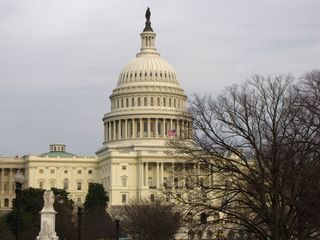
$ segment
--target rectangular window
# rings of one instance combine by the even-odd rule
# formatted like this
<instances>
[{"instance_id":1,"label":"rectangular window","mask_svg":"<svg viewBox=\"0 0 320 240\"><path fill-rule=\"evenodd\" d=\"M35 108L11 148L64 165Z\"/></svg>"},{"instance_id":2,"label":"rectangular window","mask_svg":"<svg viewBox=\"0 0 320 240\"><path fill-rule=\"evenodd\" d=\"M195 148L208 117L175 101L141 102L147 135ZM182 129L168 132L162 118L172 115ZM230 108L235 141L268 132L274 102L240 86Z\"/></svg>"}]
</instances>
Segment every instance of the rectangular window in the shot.
<instances>
[{"instance_id":1,"label":"rectangular window","mask_svg":"<svg viewBox=\"0 0 320 240\"><path fill-rule=\"evenodd\" d=\"M42 189L44 188L44 183L43 182L39 182L39 188Z\"/></svg>"},{"instance_id":2,"label":"rectangular window","mask_svg":"<svg viewBox=\"0 0 320 240\"><path fill-rule=\"evenodd\" d=\"M50 182L50 188L55 188L55 183L54 182Z\"/></svg>"},{"instance_id":3,"label":"rectangular window","mask_svg":"<svg viewBox=\"0 0 320 240\"><path fill-rule=\"evenodd\" d=\"M43 169L39 169L39 173L42 174L44 173L44 170Z\"/></svg>"},{"instance_id":4,"label":"rectangular window","mask_svg":"<svg viewBox=\"0 0 320 240\"><path fill-rule=\"evenodd\" d=\"M128 178L124 177L120 180L122 180L122 187L127 187L127 179Z\"/></svg>"},{"instance_id":5,"label":"rectangular window","mask_svg":"<svg viewBox=\"0 0 320 240\"><path fill-rule=\"evenodd\" d=\"M92 170L88 170L88 174L92 174Z\"/></svg>"},{"instance_id":6,"label":"rectangular window","mask_svg":"<svg viewBox=\"0 0 320 240\"><path fill-rule=\"evenodd\" d=\"M52 168L50 171L51 174L54 174L55 172L54 168L53 170Z\"/></svg>"},{"instance_id":7,"label":"rectangular window","mask_svg":"<svg viewBox=\"0 0 320 240\"><path fill-rule=\"evenodd\" d=\"M78 174L82 174L82 170L78 170L78 172L77 170Z\"/></svg>"},{"instance_id":8,"label":"rectangular window","mask_svg":"<svg viewBox=\"0 0 320 240\"><path fill-rule=\"evenodd\" d=\"M127 195L126 194L122 194L122 203L126 203L127 201Z\"/></svg>"},{"instance_id":9,"label":"rectangular window","mask_svg":"<svg viewBox=\"0 0 320 240\"><path fill-rule=\"evenodd\" d=\"M4 192L8 192L9 191L8 182L4 182Z\"/></svg>"},{"instance_id":10,"label":"rectangular window","mask_svg":"<svg viewBox=\"0 0 320 240\"><path fill-rule=\"evenodd\" d=\"M9 207L9 200L10 199L6 198L4 200L4 207Z\"/></svg>"},{"instance_id":11,"label":"rectangular window","mask_svg":"<svg viewBox=\"0 0 320 240\"><path fill-rule=\"evenodd\" d=\"M81 182L77 182L77 190L81 190Z\"/></svg>"},{"instance_id":12,"label":"rectangular window","mask_svg":"<svg viewBox=\"0 0 320 240\"><path fill-rule=\"evenodd\" d=\"M122 170L126 170L126 166L124 164L122 167Z\"/></svg>"}]
</instances>

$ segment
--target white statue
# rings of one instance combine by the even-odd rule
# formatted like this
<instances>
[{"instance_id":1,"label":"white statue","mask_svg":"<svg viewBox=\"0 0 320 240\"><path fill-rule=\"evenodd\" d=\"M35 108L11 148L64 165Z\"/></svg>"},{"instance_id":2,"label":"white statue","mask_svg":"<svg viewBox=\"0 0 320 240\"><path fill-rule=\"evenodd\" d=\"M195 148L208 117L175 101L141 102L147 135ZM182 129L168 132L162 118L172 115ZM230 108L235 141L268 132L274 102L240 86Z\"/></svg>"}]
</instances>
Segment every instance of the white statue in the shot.
<instances>
[{"instance_id":1,"label":"white statue","mask_svg":"<svg viewBox=\"0 0 320 240\"><path fill-rule=\"evenodd\" d=\"M41 229L39 235L36 239L37 240L57 240L59 239L55 231L55 217L56 213L53 207L53 206L55 199L53 192L50 190L46 190L44 193L43 197L44 201L44 206L41 212L40 211L41 217Z\"/></svg>"},{"instance_id":2,"label":"white statue","mask_svg":"<svg viewBox=\"0 0 320 240\"><path fill-rule=\"evenodd\" d=\"M44 205L43 210L45 209L46 210L54 210L53 207L54 202L55 198L53 192L50 190L46 190L44 193L43 197L44 201Z\"/></svg>"}]
</instances>

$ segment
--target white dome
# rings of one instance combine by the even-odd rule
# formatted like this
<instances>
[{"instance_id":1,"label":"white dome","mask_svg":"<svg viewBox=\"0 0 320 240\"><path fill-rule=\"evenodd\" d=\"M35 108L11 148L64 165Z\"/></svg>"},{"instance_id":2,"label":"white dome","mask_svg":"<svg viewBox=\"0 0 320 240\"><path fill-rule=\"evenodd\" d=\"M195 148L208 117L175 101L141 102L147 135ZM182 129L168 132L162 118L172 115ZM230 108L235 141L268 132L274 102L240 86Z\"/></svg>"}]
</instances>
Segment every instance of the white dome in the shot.
<instances>
[{"instance_id":1,"label":"white dome","mask_svg":"<svg viewBox=\"0 0 320 240\"><path fill-rule=\"evenodd\" d=\"M179 83L177 79L177 75L174 69L167 61L163 59L157 54L139 54L136 58L132 60L124 67L119 76L118 82L117 86L132 84L143 83L149 82L154 84L155 82L160 83L167 83L177 85L179 86Z\"/></svg>"}]
</instances>

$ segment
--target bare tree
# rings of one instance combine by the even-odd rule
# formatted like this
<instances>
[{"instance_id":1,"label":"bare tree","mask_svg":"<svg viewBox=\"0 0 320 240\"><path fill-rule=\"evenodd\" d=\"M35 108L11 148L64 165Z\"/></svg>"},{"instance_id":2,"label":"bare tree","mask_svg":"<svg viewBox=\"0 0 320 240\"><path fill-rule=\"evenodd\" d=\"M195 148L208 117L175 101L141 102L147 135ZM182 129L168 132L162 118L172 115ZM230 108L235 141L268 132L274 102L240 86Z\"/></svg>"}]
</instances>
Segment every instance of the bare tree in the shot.
<instances>
[{"instance_id":1,"label":"bare tree","mask_svg":"<svg viewBox=\"0 0 320 240\"><path fill-rule=\"evenodd\" d=\"M246 233L246 238L283 240L292 239L310 239L315 238L319 229L315 224L311 224L308 211L310 204L319 207L319 201L315 201L319 195L320 178L319 129L313 124L319 105L316 105L312 111L306 108L307 103L301 105L301 91L296 91L293 87L293 77L289 76L266 77L256 76L242 85L235 85L228 88L217 98L195 96L190 107L190 112L193 117L193 124L194 130L192 142L178 141L170 143L183 158L189 158L191 167L189 172L188 167L184 169L184 181L194 186L188 190L187 183L184 189L175 190L176 199L188 205L190 212L200 214L204 213L203 221L199 221L199 225L218 225L218 238L226 235L222 232L229 228Z\"/></svg>"},{"instance_id":2,"label":"bare tree","mask_svg":"<svg viewBox=\"0 0 320 240\"><path fill-rule=\"evenodd\" d=\"M122 226L125 231L131 235L134 239L153 240L166 240L173 239L175 235L179 229L181 225L181 221L182 217L180 212L175 209L173 205L166 203L162 203L159 199L153 202L145 200L139 203L134 202L124 207L124 219L122 222Z\"/></svg>"}]
</instances>

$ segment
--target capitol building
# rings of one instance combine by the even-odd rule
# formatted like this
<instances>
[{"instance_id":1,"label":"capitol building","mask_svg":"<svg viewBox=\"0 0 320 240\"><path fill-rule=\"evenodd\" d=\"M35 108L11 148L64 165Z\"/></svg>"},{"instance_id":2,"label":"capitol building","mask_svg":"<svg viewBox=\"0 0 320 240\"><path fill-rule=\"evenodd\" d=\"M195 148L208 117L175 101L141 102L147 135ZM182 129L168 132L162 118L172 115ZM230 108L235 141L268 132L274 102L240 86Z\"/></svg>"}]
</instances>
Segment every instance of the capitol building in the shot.
<instances>
[{"instance_id":1,"label":"capitol building","mask_svg":"<svg viewBox=\"0 0 320 240\"><path fill-rule=\"evenodd\" d=\"M53 187L66 189L70 193L70 197L77 203L83 203L87 192L89 183L93 182L102 183L109 196L109 206L120 206L134 199L139 200L147 198L152 201L161 195L165 188L175 186L182 186L185 181L175 175L175 171L180 171L186 167L183 161L174 158L172 151L168 146L168 141L175 139L183 139L187 141L191 134L191 119L186 110L186 103L187 97L179 83L176 72L170 64L160 56L156 49L156 34L152 29L150 20L148 17L141 36L141 47L135 58L130 61L121 71L116 85L110 97L111 110L103 115L104 135L103 146L96 151L96 156L81 157L68 152L64 144L51 144L48 152L20 157L0 157L0 210L9 210L12 200L15 196L14 191L15 186L14 177L17 171L21 171L25 177L24 188L32 187L36 188L49 189ZM165 196L168 202L170 196Z\"/></svg>"}]
</instances>

